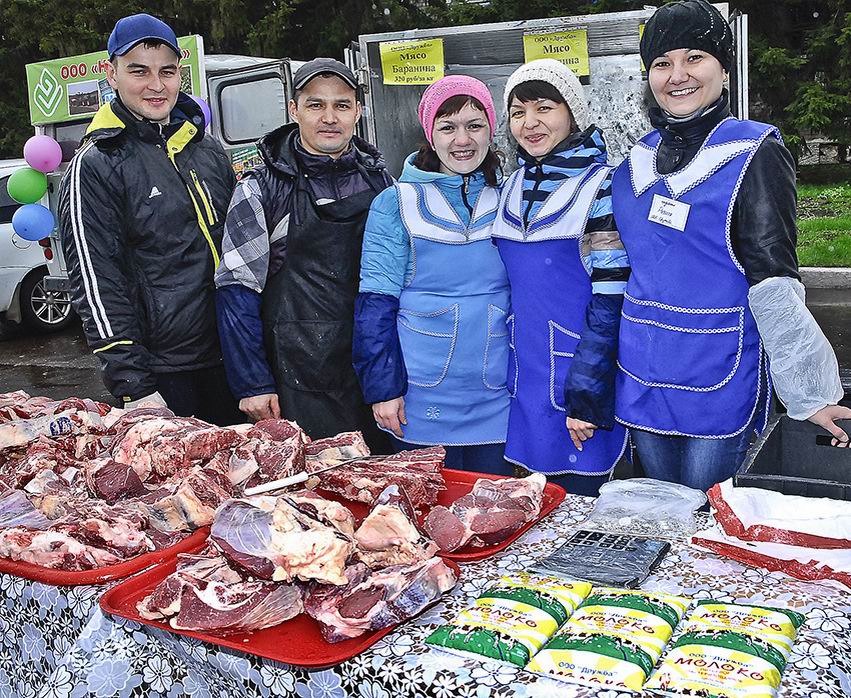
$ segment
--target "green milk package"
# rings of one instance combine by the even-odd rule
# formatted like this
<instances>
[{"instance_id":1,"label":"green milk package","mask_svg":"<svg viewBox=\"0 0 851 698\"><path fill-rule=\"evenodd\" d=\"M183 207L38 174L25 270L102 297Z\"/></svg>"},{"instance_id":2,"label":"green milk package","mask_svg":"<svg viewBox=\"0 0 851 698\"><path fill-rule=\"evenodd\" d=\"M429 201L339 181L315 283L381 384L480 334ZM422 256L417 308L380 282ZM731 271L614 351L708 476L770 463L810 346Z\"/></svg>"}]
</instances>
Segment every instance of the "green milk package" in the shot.
<instances>
[{"instance_id":1,"label":"green milk package","mask_svg":"<svg viewBox=\"0 0 851 698\"><path fill-rule=\"evenodd\" d=\"M530 662L527 669L581 685L625 691L640 691L647 678L690 603L687 598L660 593L596 587L561 629Z\"/></svg>"},{"instance_id":2,"label":"green milk package","mask_svg":"<svg viewBox=\"0 0 851 698\"><path fill-rule=\"evenodd\" d=\"M496 584L478 597L473 605L460 613L451 623L441 626L425 640L429 644L467 655L491 658L523 667L569 617L591 590L591 583L576 582L545 575L519 572L501 577Z\"/></svg>"},{"instance_id":3,"label":"green milk package","mask_svg":"<svg viewBox=\"0 0 851 698\"><path fill-rule=\"evenodd\" d=\"M724 603L709 600L700 602L684 624L683 631L670 648L662 663L645 688L653 693L672 696L699 695L708 698L775 698L798 629L805 620L803 615L790 610L769 607Z\"/></svg>"}]
</instances>

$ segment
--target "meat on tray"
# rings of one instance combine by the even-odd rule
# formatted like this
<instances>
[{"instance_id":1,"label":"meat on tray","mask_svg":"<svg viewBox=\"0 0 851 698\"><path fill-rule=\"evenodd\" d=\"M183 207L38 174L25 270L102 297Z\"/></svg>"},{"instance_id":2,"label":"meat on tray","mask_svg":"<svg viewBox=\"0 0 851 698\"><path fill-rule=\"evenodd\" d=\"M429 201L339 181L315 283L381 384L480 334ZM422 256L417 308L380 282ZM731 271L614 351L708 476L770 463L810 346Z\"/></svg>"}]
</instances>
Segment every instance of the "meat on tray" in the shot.
<instances>
[{"instance_id":1,"label":"meat on tray","mask_svg":"<svg viewBox=\"0 0 851 698\"><path fill-rule=\"evenodd\" d=\"M358 545L358 558L370 568L379 568L394 565L411 564L428 559L437 553L439 547L419 530L415 511L405 492L396 483L386 487L378 497L370 512L353 536Z\"/></svg>"},{"instance_id":2,"label":"meat on tray","mask_svg":"<svg viewBox=\"0 0 851 698\"><path fill-rule=\"evenodd\" d=\"M314 580L329 584L344 584L346 579L344 573L346 561L354 551L354 542L321 513L313 503L307 506L297 500L286 497L255 496L250 498L229 500L219 509L211 529L210 538L234 566L252 576L273 581Z\"/></svg>"},{"instance_id":3,"label":"meat on tray","mask_svg":"<svg viewBox=\"0 0 851 698\"><path fill-rule=\"evenodd\" d=\"M319 622L324 639L333 643L402 622L417 614L454 586L458 575L440 559L432 556L437 547L417 529L413 508L398 485L390 485L381 493L372 511L356 531L352 513L343 505L306 490L276 496L261 496L229 500L216 512L207 549L196 555L179 555L177 569L136 605L143 618L168 621L174 629L209 630L226 633L271 627L288 619L304 609Z\"/></svg>"},{"instance_id":4,"label":"meat on tray","mask_svg":"<svg viewBox=\"0 0 851 698\"><path fill-rule=\"evenodd\" d=\"M441 445L422 449L406 451L385 457L373 457L348 463L339 468L319 474L319 488L331 492L336 493L349 500L373 504L387 485L396 484L405 491L416 510L425 510L435 504L439 492L445 488L442 472L446 451Z\"/></svg>"},{"instance_id":5,"label":"meat on tray","mask_svg":"<svg viewBox=\"0 0 851 698\"><path fill-rule=\"evenodd\" d=\"M536 473L524 478L517 479L511 478L493 480L481 478L475 483L470 493L459 498L448 507L436 506L428 514L423 523L424 529L443 551L450 552L468 544L477 548L501 542L538 516L541 510L546 479L544 475Z\"/></svg>"},{"instance_id":6,"label":"meat on tray","mask_svg":"<svg viewBox=\"0 0 851 698\"><path fill-rule=\"evenodd\" d=\"M176 629L200 631L215 630L224 633L253 631L277 625L299 614L302 610L302 589L296 585L257 581L245 581L238 572L229 567L227 560L214 550L208 549L199 555L179 554L176 571L157 586L137 607L143 619L166 620Z\"/></svg>"},{"instance_id":7,"label":"meat on tray","mask_svg":"<svg viewBox=\"0 0 851 698\"><path fill-rule=\"evenodd\" d=\"M319 623L324 638L329 642L337 642L356 637L366 632L389 627L411 618L439 599L443 593L453 588L458 576L439 558L435 557L409 565L397 565L374 571L361 563L348 567L346 571L347 585L335 587L316 585L310 589L305 599L305 611Z\"/></svg>"},{"instance_id":8,"label":"meat on tray","mask_svg":"<svg viewBox=\"0 0 851 698\"><path fill-rule=\"evenodd\" d=\"M306 445L305 450L305 456L312 466L309 470L313 471L325 466L370 455L369 448L360 432L345 432L335 436L316 440Z\"/></svg>"}]
</instances>

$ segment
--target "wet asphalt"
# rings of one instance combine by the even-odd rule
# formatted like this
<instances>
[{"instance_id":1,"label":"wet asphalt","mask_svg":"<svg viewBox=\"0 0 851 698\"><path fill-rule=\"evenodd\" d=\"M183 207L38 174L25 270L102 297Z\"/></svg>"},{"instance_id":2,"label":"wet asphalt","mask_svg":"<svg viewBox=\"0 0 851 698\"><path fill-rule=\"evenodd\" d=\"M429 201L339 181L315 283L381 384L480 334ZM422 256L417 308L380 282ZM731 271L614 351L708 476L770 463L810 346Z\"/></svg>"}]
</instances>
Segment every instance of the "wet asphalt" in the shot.
<instances>
[{"instance_id":1,"label":"wet asphalt","mask_svg":"<svg viewBox=\"0 0 851 698\"><path fill-rule=\"evenodd\" d=\"M14 326L6 325L0 328L0 393L21 389L33 395L43 395L57 399L73 396L90 398L116 404L101 382L98 359L88 350L80 325L76 324L62 332L52 335L34 335ZM836 351L840 366L851 370L851 290L809 289L807 296L808 305Z\"/></svg>"}]
</instances>

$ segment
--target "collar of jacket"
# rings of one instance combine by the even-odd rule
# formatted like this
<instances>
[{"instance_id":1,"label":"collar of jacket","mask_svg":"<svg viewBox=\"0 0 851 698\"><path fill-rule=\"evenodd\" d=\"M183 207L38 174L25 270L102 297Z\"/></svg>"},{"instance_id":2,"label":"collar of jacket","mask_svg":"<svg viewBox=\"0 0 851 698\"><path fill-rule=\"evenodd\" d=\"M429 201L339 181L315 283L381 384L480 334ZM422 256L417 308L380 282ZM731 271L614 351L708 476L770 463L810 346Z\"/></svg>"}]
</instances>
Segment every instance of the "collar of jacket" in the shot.
<instances>
[{"instance_id":1,"label":"collar of jacket","mask_svg":"<svg viewBox=\"0 0 851 698\"><path fill-rule=\"evenodd\" d=\"M203 127L204 117L199 106L187 94L179 93L177 102L171 113L169 123L165 125L157 124L144 119L140 120L128 110L118 97L102 106L95 115L86 132L84 140L103 141L120 137L135 137L145 142L160 143L164 140L173 142L179 151L189 142L197 142L203 139L205 131Z\"/></svg>"},{"instance_id":2,"label":"collar of jacket","mask_svg":"<svg viewBox=\"0 0 851 698\"><path fill-rule=\"evenodd\" d=\"M566 169L582 169L594 163L607 163L607 147L601 130L595 125L591 125L583 131L571 134L560 143L549 153L539 160L528 154L522 147L518 147L517 156L521 165L527 168L533 168L541 164L544 171Z\"/></svg>"},{"instance_id":3,"label":"collar of jacket","mask_svg":"<svg viewBox=\"0 0 851 698\"><path fill-rule=\"evenodd\" d=\"M442 189L461 189L464 185L466 180L468 191L474 193L485 187L484 175L479 168L469 175L449 174L422 170L412 163L417 153L412 153L405 160L399 181L411 183L431 183Z\"/></svg>"},{"instance_id":4,"label":"collar of jacket","mask_svg":"<svg viewBox=\"0 0 851 698\"><path fill-rule=\"evenodd\" d=\"M297 123L291 123L280 127L263 137L258 143L258 149L267 167L275 173L289 177L295 177L307 167L307 173L313 176L322 175L330 172L363 169L377 172L385 169L385 163L381 154L375 147L357 136L352 138L352 147L338 159L306 153L299 145L299 128Z\"/></svg>"},{"instance_id":5,"label":"collar of jacket","mask_svg":"<svg viewBox=\"0 0 851 698\"><path fill-rule=\"evenodd\" d=\"M652 126L659 130L663 142L669 147L684 148L702 143L715 126L730 115L729 98L728 90L724 89L720 97L712 104L689 118L682 120L677 119L658 107L652 107L649 112L650 121Z\"/></svg>"}]
</instances>

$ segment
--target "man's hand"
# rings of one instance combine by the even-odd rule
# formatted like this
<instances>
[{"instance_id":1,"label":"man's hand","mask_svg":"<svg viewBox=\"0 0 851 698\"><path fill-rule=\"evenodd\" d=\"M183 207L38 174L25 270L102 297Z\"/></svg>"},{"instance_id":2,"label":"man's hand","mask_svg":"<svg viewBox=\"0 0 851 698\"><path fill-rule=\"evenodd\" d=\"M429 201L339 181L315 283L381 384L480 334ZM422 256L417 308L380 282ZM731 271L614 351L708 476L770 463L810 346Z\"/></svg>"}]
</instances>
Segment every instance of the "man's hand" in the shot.
<instances>
[{"instance_id":1,"label":"man's hand","mask_svg":"<svg viewBox=\"0 0 851 698\"><path fill-rule=\"evenodd\" d=\"M239 409L253 421L256 422L265 419L280 419L281 415L278 395L273 393L242 398L239 403Z\"/></svg>"},{"instance_id":2,"label":"man's hand","mask_svg":"<svg viewBox=\"0 0 851 698\"><path fill-rule=\"evenodd\" d=\"M569 432L572 441L577 450L583 451L582 442L592 438L597 427L593 424L585 421L568 417L566 421L567 428Z\"/></svg>"},{"instance_id":3,"label":"man's hand","mask_svg":"<svg viewBox=\"0 0 851 698\"><path fill-rule=\"evenodd\" d=\"M123 404L124 409L136 409L144 406L155 407L167 407L166 402L158 391L134 401L127 402Z\"/></svg>"},{"instance_id":4,"label":"man's hand","mask_svg":"<svg viewBox=\"0 0 851 698\"><path fill-rule=\"evenodd\" d=\"M841 447L850 447L849 435L841 428L835 424L835 420L842 419L851 419L851 409L837 405L828 405L815 413L807 420L820 426L833 435L831 445Z\"/></svg>"},{"instance_id":5,"label":"man's hand","mask_svg":"<svg viewBox=\"0 0 851 698\"><path fill-rule=\"evenodd\" d=\"M389 430L401 440L404 436L401 425L407 425L405 413L404 398L400 397L392 400L376 403L372 405L373 414L377 423L382 427Z\"/></svg>"}]
</instances>

